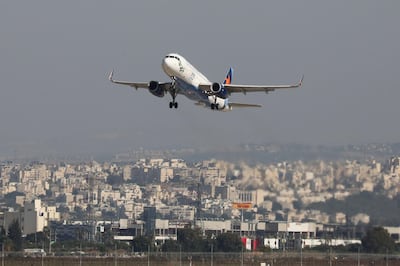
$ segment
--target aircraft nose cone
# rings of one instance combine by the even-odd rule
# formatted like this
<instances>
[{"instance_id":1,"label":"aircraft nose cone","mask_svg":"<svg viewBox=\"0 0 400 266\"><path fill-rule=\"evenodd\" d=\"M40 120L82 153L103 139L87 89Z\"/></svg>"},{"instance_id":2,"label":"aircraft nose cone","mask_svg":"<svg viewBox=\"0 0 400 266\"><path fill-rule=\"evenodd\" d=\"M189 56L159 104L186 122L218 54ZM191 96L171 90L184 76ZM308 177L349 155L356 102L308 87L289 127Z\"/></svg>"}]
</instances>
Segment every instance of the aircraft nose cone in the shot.
<instances>
[{"instance_id":1,"label":"aircraft nose cone","mask_svg":"<svg viewBox=\"0 0 400 266\"><path fill-rule=\"evenodd\" d=\"M162 62L162 67L164 71L168 76L172 76L173 72L174 64L173 59L169 58L164 58Z\"/></svg>"}]
</instances>

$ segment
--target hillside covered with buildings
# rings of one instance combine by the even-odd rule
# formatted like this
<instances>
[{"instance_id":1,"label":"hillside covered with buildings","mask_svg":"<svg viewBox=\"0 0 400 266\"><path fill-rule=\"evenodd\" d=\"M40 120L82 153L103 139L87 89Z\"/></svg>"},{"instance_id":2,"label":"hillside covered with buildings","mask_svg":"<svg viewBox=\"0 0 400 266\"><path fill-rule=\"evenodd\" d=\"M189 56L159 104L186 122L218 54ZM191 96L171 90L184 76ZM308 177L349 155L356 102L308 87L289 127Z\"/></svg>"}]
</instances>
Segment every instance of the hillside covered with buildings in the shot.
<instances>
[{"instance_id":1,"label":"hillside covered with buildings","mask_svg":"<svg viewBox=\"0 0 400 266\"><path fill-rule=\"evenodd\" d=\"M119 159L100 163L93 160L79 163L65 162L51 163L39 162L19 163L11 161L2 161L0 168L1 188L0 192L2 225L6 233L13 221L19 221L23 236L46 231L53 235L53 241L83 238L89 241L103 241L109 236L115 240L130 241L139 236L152 236L157 243L177 239L178 230L184 228L199 228L204 235L237 234L246 242L249 249L264 245L274 249L295 247L296 239L303 239L302 245L310 247L320 245L329 241L333 245L343 245L351 243L359 243L368 225L385 226L395 241L400 242L400 157L389 157L385 159L351 160L322 160L265 162L251 163L241 160L235 162L218 159L211 159L192 162L160 155L136 159Z\"/></svg>"}]
</instances>

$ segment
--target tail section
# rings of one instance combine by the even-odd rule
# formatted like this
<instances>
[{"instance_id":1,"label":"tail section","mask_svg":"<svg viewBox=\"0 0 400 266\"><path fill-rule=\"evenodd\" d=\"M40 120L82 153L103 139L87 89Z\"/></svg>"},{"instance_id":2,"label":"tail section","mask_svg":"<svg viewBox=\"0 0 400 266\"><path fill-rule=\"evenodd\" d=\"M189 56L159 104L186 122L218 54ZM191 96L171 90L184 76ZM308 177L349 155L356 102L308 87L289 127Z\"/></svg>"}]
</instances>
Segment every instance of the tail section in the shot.
<instances>
[{"instance_id":1,"label":"tail section","mask_svg":"<svg viewBox=\"0 0 400 266\"><path fill-rule=\"evenodd\" d=\"M231 68L230 68L223 83L224 84L231 84L232 80L233 73L233 69Z\"/></svg>"}]
</instances>

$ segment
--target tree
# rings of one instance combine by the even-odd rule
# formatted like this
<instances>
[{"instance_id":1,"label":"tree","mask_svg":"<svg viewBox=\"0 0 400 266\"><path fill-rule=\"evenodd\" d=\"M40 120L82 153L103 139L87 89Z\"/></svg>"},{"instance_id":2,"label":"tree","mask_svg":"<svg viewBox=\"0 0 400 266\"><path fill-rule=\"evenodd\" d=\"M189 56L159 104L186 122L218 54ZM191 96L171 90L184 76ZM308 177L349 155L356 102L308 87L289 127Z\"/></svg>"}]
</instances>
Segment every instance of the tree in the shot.
<instances>
[{"instance_id":1,"label":"tree","mask_svg":"<svg viewBox=\"0 0 400 266\"><path fill-rule=\"evenodd\" d=\"M56 203L66 203L66 198L67 200L66 194L62 194L58 195L55 199Z\"/></svg>"},{"instance_id":2,"label":"tree","mask_svg":"<svg viewBox=\"0 0 400 266\"><path fill-rule=\"evenodd\" d=\"M48 241L48 236L44 233L46 232L36 232L38 233L34 233L26 235L25 239L25 243L38 244L47 243Z\"/></svg>"},{"instance_id":3,"label":"tree","mask_svg":"<svg viewBox=\"0 0 400 266\"><path fill-rule=\"evenodd\" d=\"M85 219L88 215L88 213L79 206L75 206L74 211L74 217L76 217L78 219Z\"/></svg>"},{"instance_id":4,"label":"tree","mask_svg":"<svg viewBox=\"0 0 400 266\"><path fill-rule=\"evenodd\" d=\"M182 251L189 252L201 252L207 250L207 241L204 240L200 229L198 228L193 229L189 228L185 228L183 229L178 229L177 236L178 241L182 248Z\"/></svg>"},{"instance_id":5,"label":"tree","mask_svg":"<svg viewBox=\"0 0 400 266\"><path fill-rule=\"evenodd\" d=\"M4 196L5 206L13 207L17 207L16 201L16 197L19 196L24 196L25 194L21 192L14 191L14 192L9 193Z\"/></svg>"},{"instance_id":6,"label":"tree","mask_svg":"<svg viewBox=\"0 0 400 266\"><path fill-rule=\"evenodd\" d=\"M380 253L393 252L395 249L395 243L394 241L390 236L387 230L381 227L373 227L368 230L366 235L362 239L362 246L366 252L373 253Z\"/></svg>"},{"instance_id":7,"label":"tree","mask_svg":"<svg viewBox=\"0 0 400 266\"><path fill-rule=\"evenodd\" d=\"M3 227L1 227L0 230L0 239L1 247L0 247L2 250L4 246L5 248L5 246L7 239L5 231Z\"/></svg>"},{"instance_id":8,"label":"tree","mask_svg":"<svg viewBox=\"0 0 400 266\"><path fill-rule=\"evenodd\" d=\"M113 186L118 186L122 184L123 184L124 181L122 176L120 175L116 175L112 174L107 177L107 183Z\"/></svg>"},{"instance_id":9,"label":"tree","mask_svg":"<svg viewBox=\"0 0 400 266\"><path fill-rule=\"evenodd\" d=\"M135 252L147 252L150 245L151 245L151 241L148 237L144 236L138 236L133 239L132 244Z\"/></svg>"},{"instance_id":10,"label":"tree","mask_svg":"<svg viewBox=\"0 0 400 266\"><path fill-rule=\"evenodd\" d=\"M177 241L171 239L167 239L163 245L162 244L161 250L164 252L176 252L180 250L179 243L178 245Z\"/></svg>"},{"instance_id":11,"label":"tree","mask_svg":"<svg viewBox=\"0 0 400 266\"><path fill-rule=\"evenodd\" d=\"M14 219L12 223L10 225L8 231L8 236L12 242L14 251L18 251L22 250L22 234L19 222L17 219Z\"/></svg>"},{"instance_id":12,"label":"tree","mask_svg":"<svg viewBox=\"0 0 400 266\"><path fill-rule=\"evenodd\" d=\"M272 211L276 211L281 210L283 209L282 205L278 202L275 202L274 200L272 207Z\"/></svg>"},{"instance_id":13,"label":"tree","mask_svg":"<svg viewBox=\"0 0 400 266\"><path fill-rule=\"evenodd\" d=\"M242 249L242 243L239 236L237 234L227 233L223 233L219 235L218 235L216 239L216 251L221 252L240 252Z\"/></svg>"}]
</instances>

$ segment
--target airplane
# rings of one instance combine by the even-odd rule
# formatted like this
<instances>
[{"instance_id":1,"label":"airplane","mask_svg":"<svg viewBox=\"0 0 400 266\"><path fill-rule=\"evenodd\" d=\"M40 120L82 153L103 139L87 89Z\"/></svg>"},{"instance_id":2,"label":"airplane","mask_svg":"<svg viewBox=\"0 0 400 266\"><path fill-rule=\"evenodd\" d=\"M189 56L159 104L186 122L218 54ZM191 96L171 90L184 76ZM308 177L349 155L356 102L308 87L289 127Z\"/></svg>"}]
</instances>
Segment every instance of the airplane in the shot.
<instances>
[{"instance_id":1,"label":"airplane","mask_svg":"<svg viewBox=\"0 0 400 266\"><path fill-rule=\"evenodd\" d=\"M160 82L156 81L144 82L134 82L114 80L112 70L109 76L110 81L116 84L131 86L136 89L141 88L148 89L151 94L158 97L163 97L168 93L172 96L172 100L169 104L169 108L178 108L178 102L176 102L177 95L181 94L194 101L196 105L207 107L213 110L225 111L229 111L235 108L256 107L261 107L261 105L255 104L234 103L229 101L229 96L233 93L264 92L268 93L277 89L295 88L302 86L304 75L298 83L290 85L242 85L232 84L233 69L230 67L225 79L222 83L210 81L199 71L182 56L176 53L169 53L162 59L162 68L167 75L171 78L171 82Z\"/></svg>"}]
</instances>

